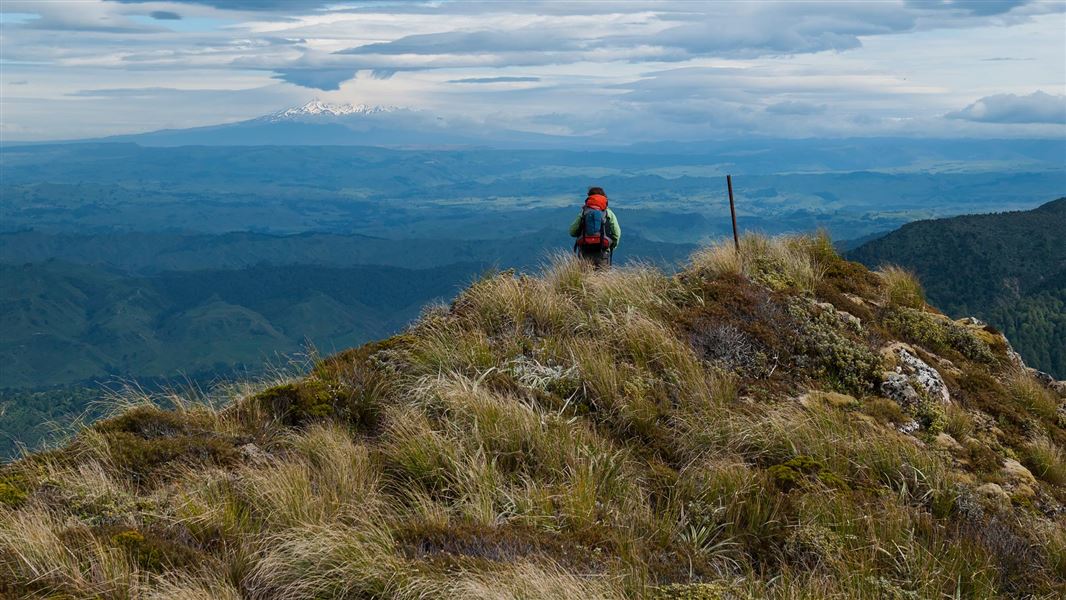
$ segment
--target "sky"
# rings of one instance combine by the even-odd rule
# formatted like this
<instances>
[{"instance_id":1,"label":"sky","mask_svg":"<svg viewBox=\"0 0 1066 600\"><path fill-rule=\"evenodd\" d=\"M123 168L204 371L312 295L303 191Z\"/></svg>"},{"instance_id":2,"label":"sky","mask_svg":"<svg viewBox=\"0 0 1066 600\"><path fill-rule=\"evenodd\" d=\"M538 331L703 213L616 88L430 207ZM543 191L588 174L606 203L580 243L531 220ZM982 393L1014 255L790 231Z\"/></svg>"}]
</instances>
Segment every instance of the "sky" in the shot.
<instances>
[{"instance_id":1,"label":"sky","mask_svg":"<svg viewBox=\"0 0 1066 600\"><path fill-rule=\"evenodd\" d=\"M1065 137L1066 125L1066 1L986 0L905 0L877 2L507 1L184 0L180 1L104 0L1 0L0 5L0 136L6 141L73 139L241 121L312 100L404 107L496 127L617 141L677 141L748 136L805 137L897 136L938 137Z\"/></svg>"}]
</instances>

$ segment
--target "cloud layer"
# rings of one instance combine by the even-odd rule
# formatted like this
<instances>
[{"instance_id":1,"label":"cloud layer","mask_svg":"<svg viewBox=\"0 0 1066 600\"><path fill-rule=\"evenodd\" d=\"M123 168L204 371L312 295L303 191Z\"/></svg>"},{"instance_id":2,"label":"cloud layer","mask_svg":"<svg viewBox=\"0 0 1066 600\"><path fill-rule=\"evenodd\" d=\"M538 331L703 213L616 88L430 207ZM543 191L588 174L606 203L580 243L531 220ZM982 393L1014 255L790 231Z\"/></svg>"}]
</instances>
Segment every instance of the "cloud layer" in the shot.
<instances>
[{"instance_id":1,"label":"cloud layer","mask_svg":"<svg viewBox=\"0 0 1066 600\"><path fill-rule=\"evenodd\" d=\"M1053 95L1038 91L1028 95L1000 94L982 98L961 110L947 114L951 118L987 123L1011 123L1024 124L1029 123L1066 125L1066 95Z\"/></svg>"},{"instance_id":2,"label":"cloud layer","mask_svg":"<svg viewBox=\"0 0 1066 600\"><path fill-rule=\"evenodd\" d=\"M714 2L611 0L589 3L543 1L417 2L318 0L94 0L41 2L6 0L0 9L3 21L5 131L12 137L47 139L199 124L257 116L268 103L301 103L315 94L336 102L401 105L554 134L617 137L636 140L741 135L1058 135L1066 85L1062 4L1016 0L902 0L895 2ZM221 93L236 99L236 107L211 104ZM122 110L107 110L119 98Z\"/></svg>"}]
</instances>

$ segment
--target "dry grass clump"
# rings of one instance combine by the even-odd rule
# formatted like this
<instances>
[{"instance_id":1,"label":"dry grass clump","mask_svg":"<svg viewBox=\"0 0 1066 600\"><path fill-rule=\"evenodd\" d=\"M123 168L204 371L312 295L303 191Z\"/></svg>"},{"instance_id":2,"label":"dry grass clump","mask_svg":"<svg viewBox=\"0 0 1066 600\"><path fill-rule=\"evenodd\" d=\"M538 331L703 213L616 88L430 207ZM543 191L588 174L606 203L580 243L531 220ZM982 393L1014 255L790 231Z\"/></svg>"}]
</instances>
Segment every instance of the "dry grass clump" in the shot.
<instances>
[{"instance_id":1,"label":"dry grass clump","mask_svg":"<svg viewBox=\"0 0 1066 600\"><path fill-rule=\"evenodd\" d=\"M1066 452L1056 444L1045 437L1040 437L1029 444L1025 450L1024 459L1025 465L1039 478L1059 486L1066 486Z\"/></svg>"},{"instance_id":2,"label":"dry grass clump","mask_svg":"<svg viewBox=\"0 0 1066 600\"><path fill-rule=\"evenodd\" d=\"M695 253L690 261L693 269L713 277L718 277L729 274L745 276L776 289L794 289L811 294L824 275L827 259L838 259L830 244L827 250L828 238L799 236L773 238L758 234L746 234L741 237L739 255L732 243L727 240L717 242Z\"/></svg>"},{"instance_id":3,"label":"dry grass clump","mask_svg":"<svg viewBox=\"0 0 1066 600\"><path fill-rule=\"evenodd\" d=\"M144 597L148 600L242 600L240 590L229 582L215 573L206 572L202 573L176 573L166 575L152 584Z\"/></svg>"},{"instance_id":4,"label":"dry grass clump","mask_svg":"<svg viewBox=\"0 0 1066 600\"><path fill-rule=\"evenodd\" d=\"M34 507L20 511L4 511L0 516L0 580L12 582L25 582L30 589L79 597L135 598L146 582L144 576L133 567L122 548L109 545L88 534L84 527L65 525L63 517L43 508Z\"/></svg>"},{"instance_id":5,"label":"dry grass clump","mask_svg":"<svg viewBox=\"0 0 1066 600\"><path fill-rule=\"evenodd\" d=\"M1061 525L1033 528L1035 513L1014 510L1010 526L996 525L971 493L972 481L999 471L1001 447L1011 446L1040 479L1039 502L1054 502L1063 480L1062 432L1047 418L1047 399L1029 378L1008 381L942 327L926 349L963 348L951 357L962 373L948 382L964 409L947 408L945 429L989 454L960 474L953 458L933 449L927 429L907 436L896 429L911 418L893 401L873 396L882 366L876 350L892 332L884 313L919 314L915 308L876 308L878 278L836 256L827 237L744 237L741 256L724 244L697 253L689 269L673 277L640 265L597 273L571 257L556 257L538 278L504 271L478 280L449 306L429 310L403 334L319 361L304 378L281 378L259 387L229 390L231 404L166 400L178 410L164 410L139 394L120 414L80 432L67 447L0 468L0 594L43 597L320 599L339 598L765 598L1054 597L1064 564ZM984 416L1001 402L1010 409ZM1039 552L1037 536L1052 540Z\"/></svg>"},{"instance_id":6,"label":"dry grass clump","mask_svg":"<svg viewBox=\"0 0 1066 600\"><path fill-rule=\"evenodd\" d=\"M596 579L577 577L562 567L553 564L539 565L532 563L520 563L498 571L479 572L473 571L460 573L454 580L445 582L435 581L417 581L408 585L404 591L404 595L411 598L425 598L430 597L455 600L551 600L565 598L578 598L590 600L620 600L631 596L625 593L618 581L601 578Z\"/></svg>"},{"instance_id":7,"label":"dry grass clump","mask_svg":"<svg viewBox=\"0 0 1066 600\"><path fill-rule=\"evenodd\" d=\"M901 267L888 265L881 268L877 273L881 279L883 287L884 301L890 306L910 308L919 310L925 307L925 294L920 282L914 273Z\"/></svg>"},{"instance_id":8,"label":"dry grass clump","mask_svg":"<svg viewBox=\"0 0 1066 600\"><path fill-rule=\"evenodd\" d=\"M1056 395L1039 382L1028 372L1016 369L1006 380L1006 387L1011 398L1022 408L1052 423L1056 422L1058 415L1059 400Z\"/></svg>"}]
</instances>

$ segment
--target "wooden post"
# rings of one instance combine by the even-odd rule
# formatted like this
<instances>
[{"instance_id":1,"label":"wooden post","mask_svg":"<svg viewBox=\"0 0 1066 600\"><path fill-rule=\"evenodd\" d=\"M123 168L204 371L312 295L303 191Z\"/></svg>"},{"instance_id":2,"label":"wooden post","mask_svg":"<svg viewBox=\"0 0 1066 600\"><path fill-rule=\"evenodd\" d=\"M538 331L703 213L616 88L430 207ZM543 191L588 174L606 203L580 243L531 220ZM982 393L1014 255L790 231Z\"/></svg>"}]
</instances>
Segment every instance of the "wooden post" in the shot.
<instances>
[{"instance_id":1,"label":"wooden post","mask_svg":"<svg viewBox=\"0 0 1066 600\"><path fill-rule=\"evenodd\" d=\"M731 179L731 175L727 174L727 185L732 222L733 234L735 244L735 248L738 254L740 250L739 245L739 240L736 217L733 190Z\"/></svg>"}]
</instances>

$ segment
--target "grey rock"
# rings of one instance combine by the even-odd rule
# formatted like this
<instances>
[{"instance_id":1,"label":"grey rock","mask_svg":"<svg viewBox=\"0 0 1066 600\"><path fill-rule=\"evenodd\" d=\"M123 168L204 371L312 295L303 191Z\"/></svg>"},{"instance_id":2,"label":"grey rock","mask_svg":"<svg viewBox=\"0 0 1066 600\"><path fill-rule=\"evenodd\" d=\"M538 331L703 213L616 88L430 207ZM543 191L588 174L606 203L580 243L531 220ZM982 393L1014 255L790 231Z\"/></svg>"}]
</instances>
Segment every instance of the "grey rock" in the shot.
<instances>
[{"instance_id":1,"label":"grey rock","mask_svg":"<svg viewBox=\"0 0 1066 600\"><path fill-rule=\"evenodd\" d=\"M946 384L936 369L903 347L895 346L890 349L898 359L898 366L895 371L886 374L881 385L881 392L887 397L894 400L904 407L913 407L921 401L923 395L944 404L951 404L950 394Z\"/></svg>"},{"instance_id":2,"label":"grey rock","mask_svg":"<svg viewBox=\"0 0 1066 600\"><path fill-rule=\"evenodd\" d=\"M932 398L937 399L943 404L951 404L950 394L946 384L937 370L916 356L904 349L899 349L898 353L903 371L918 383Z\"/></svg>"},{"instance_id":3,"label":"grey rock","mask_svg":"<svg viewBox=\"0 0 1066 600\"><path fill-rule=\"evenodd\" d=\"M1050 386L1057 381L1053 376L1045 372L1038 370L1034 368L1030 368L1029 371L1033 376L1036 380L1046 387Z\"/></svg>"},{"instance_id":4,"label":"grey rock","mask_svg":"<svg viewBox=\"0 0 1066 600\"><path fill-rule=\"evenodd\" d=\"M912 407L918 404L921 398L908 377L900 373L889 373L880 385L882 394L898 403L904 407Z\"/></svg>"},{"instance_id":5,"label":"grey rock","mask_svg":"<svg viewBox=\"0 0 1066 600\"><path fill-rule=\"evenodd\" d=\"M269 461L270 455L253 443L248 443L239 447L238 450L244 460L254 464L260 464Z\"/></svg>"},{"instance_id":6,"label":"grey rock","mask_svg":"<svg viewBox=\"0 0 1066 600\"><path fill-rule=\"evenodd\" d=\"M898 427L898 431L905 434L910 434L920 429L920 425L917 421L913 420L903 424Z\"/></svg>"}]
</instances>

